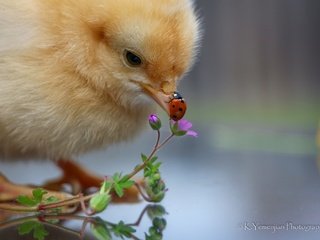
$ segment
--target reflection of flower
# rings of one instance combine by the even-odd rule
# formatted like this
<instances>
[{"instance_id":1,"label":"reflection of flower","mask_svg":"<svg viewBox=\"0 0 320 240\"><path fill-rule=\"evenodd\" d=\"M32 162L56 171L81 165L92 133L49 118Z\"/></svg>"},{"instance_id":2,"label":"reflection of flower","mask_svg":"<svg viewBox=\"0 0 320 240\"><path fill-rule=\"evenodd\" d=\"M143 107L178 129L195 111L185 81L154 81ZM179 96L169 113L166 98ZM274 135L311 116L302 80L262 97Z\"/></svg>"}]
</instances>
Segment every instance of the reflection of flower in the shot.
<instances>
[{"instance_id":1,"label":"reflection of flower","mask_svg":"<svg viewBox=\"0 0 320 240\"><path fill-rule=\"evenodd\" d=\"M150 114L148 120L149 118L149 123L152 129L155 130L159 130L161 127L161 122L157 115L153 114Z\"/></svg>"},{"instance_id":2,"label":"reflection of flower","mask_svg":"<svg viewBox=\"0 0 320 240\"><path fill-rule=\"evenodd\" d=\"M194 137L197 137L198 135L196 131L191 130L192 124L192 123L187 120L183 119L182 119L178 121L171 121L171 123L170 125L172 133L177 136L182 136L186 135Z\"/></svg>"}]
</instances>

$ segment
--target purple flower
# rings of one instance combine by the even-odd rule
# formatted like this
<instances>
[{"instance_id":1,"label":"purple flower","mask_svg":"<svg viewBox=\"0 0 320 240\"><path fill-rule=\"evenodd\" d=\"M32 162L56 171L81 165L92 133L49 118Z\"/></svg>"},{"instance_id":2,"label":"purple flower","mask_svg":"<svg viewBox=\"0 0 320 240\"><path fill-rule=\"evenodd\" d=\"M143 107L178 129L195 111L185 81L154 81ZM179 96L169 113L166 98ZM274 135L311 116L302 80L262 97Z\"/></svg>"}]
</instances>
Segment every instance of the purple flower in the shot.
<instances>
[{"instance_id":1,"label":"purple flower","mask_svg":"<svg viewBox=\"0 0 320 240\"><path fill-rule=\"evenodd\" d=\"M183 119L182 119L178 121L171 121L171 123L170 125L172 133L177 136L182 136L186 135L194 137L197 137L198 135L196 131L191 130L192 126L192 123L187 120Z\"/></svg>"},{"instance_id":2,"label":"purple flower","mask_svg":"<svg viewBox=\"0 0 320 240\"><path fill-rule=\"evenodd\" d=\"M158 115L153 114L149 115L149 119L148 117L149 123L150 125L153 130L159 130L161 127L161 123L160 119L156 116Z\"/></svg>"}]
</instances>

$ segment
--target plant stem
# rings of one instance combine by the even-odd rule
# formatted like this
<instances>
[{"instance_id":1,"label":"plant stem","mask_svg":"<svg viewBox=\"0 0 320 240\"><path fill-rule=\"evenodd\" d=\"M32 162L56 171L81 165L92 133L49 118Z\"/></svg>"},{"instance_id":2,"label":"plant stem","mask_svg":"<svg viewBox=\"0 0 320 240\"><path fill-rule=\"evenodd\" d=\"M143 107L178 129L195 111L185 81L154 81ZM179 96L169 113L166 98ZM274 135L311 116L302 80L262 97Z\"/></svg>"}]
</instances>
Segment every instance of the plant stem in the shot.
<instances>
[{"instance_id":1,"label":"plant stem","mask_svg":"<svg viewBox=\"0 0 320 240\"><path fill-rule=\"evenodd\" d=\"M69 201L69 199L61 201L56 202L54 203L46 204L40 205L42 206L38 208L41 210L51 209L61 207L73 204L78 204L82 201L86 201L92 198L96 193L91 194L86 196L80 196L72 197Z\"/></svg>"},{"instance_id":2,"label":"plant stem","mask_svg":"<svg viewBox=\"0 0 320 240\"><path fill-rule=\"evenodd\" d=\"M152 201L143 191L141 187L138 183L135 183L135 185L138 190L140 194L143 198L144 200L148 202L152 202Z\"/></svg>"},{"instance_id":3,"label":"plant stem","mask_svg":"<svg viewBox=\"0 0 320 240\"><path fill-rule=\"evenodd\" d=\"M162 147L170 140L172 140L170 139L174 136L173 132L172 134L159 145L158 145L156 150L158 150Z\"/></svg>"},{"instance_id":4,"label":"plant stem","mask_svg":"<svg viewBox=\"0 0 320 240\"><path fill-rule=\"evenodd\" d=\"M168 137L160 144L159 145L160 139L160 132L161 131L157 130L157 139L153 149L146 160L141 164L136 167L130 174L126 175L126 179L130 179L147 166L148 163L152 158L156 152L168 142L171 140L174 135L175 134L172 134ZM56 208L61 207L72 204L77 204L88 200L92 198L97 193L95 193L85 196L77 196L70 199L64 200L59 202L42 205L41 204L41 209L45 210L48 209Z\"/></svg>"},{"instance_id":5,"label":"plant stem","mask_svg":"<svg viewBox=\"0 0 320 240\"><path fill-rule=\"evenodd\" d=\"M129 179L136 175L139 172L146 167L148 163L152 158L156 152L170 140L174 135L172 134L167 138L159 145L160 139L160 131L158 131L158 134L156 143L152 151L146 160L141 164L137 166L134 170L134 171L127 175L128 180Z\"/></svg>"},{"instance_id":6,"label":"plant stem","mask_svg":"<svg viewBox=\"0 0 320 240\"><path fill-rule=\"evenodd\" d=\"M66 199L52 203L46 204L41 204L37 207L31 207L33 208L27 207L13 206L8 204L6 205L2 204L0 205L0 209L13 211L30 212L34 212L63 207L74 204L84 203L85 201L89 200L97 194L95 193L85 196L81 195L75 196L68 199ZM126 179L130 179L136 175L139 172L145 168L156 152L168 142L171 140L174 135L173 133L166 138L161 144L160 141L160 132L161 131L157 130L157 137L155 145L154 145L153 149L146 160L141 164L136 167L132 172L127 175L126 174Z\"/></svg>"},{"instance_id":7,"label":"plant stem","mask_svg":"<svg viewBox=\"0 0 320 240\"><path fill-rule=\"evenodd\" d=\"M37 207L27 207L9 204L5 203L1 203L0 206L0 210L12 211L17 212L33 212L38 211Z\"/></svg>"},{"instance_id":8,"label":"plant stem","mask_svg":"<svg viewBox=\"0 0 320 240\"><path fill-rule=\"evenodd\" d=\"M160 132L161 131L157 130L157 139L155 144L154 149L158 147L160 139Z\"/></svg>"},{"instance_id":9,"label":"plant stem","mask_svg":"<svg viewBox=\"0 0 320 240\"><path fill-rule=\"evenodd\" d=\"M78 199L79 197L79 195L75 196L74 196L67 199L61 200L60 199L59 203L68 203L72 200L74 199ZM39 207L40 209L44 207L46 207L55 206L57 202L52 202L54 203L41 204Z\"/></svg>"}]
</instances>

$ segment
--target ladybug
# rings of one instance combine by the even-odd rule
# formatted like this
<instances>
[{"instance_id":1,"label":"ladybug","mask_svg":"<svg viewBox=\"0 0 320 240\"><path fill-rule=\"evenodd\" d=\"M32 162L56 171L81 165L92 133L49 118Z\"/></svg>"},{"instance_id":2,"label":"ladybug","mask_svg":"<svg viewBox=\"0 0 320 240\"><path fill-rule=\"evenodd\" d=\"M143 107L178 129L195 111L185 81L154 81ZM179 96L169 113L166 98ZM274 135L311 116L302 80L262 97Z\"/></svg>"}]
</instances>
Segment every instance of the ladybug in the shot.
<instances>
[{"instance_id":1,"label":"ladybug","mask_svg":"<svg viewBox=\"0 0 320 240\"><path fill-rule=\"evenodd\" d=\"M186 103L184 99L178 92L174 92L172 95L172 99L169 102L169 108L170 118L175 121L182 119L186 111L187 107Z\"/></svg>"}]
</instances>

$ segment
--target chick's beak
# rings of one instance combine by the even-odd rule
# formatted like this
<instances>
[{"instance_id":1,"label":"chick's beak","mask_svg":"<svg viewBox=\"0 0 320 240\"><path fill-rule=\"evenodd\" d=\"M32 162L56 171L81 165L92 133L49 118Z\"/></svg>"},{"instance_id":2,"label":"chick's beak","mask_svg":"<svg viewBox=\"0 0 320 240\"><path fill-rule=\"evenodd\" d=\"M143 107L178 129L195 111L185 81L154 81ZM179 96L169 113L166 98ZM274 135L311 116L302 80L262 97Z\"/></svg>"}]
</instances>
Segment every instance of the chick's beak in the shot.
<instances>
[{"instance_id":1,"label":"chick's beak","mask_svg":"<svg viewBox=\"0 0 320 240\"><path fill-rule=\"evenodd\" d=\"M168 104L171 99L171 94L167 94L160 90L157 90L146 84L143 84L142 87L146 94L147 94L157 102L160 107L169 115L169 104Z\"/></svg>"}]
</instances>

